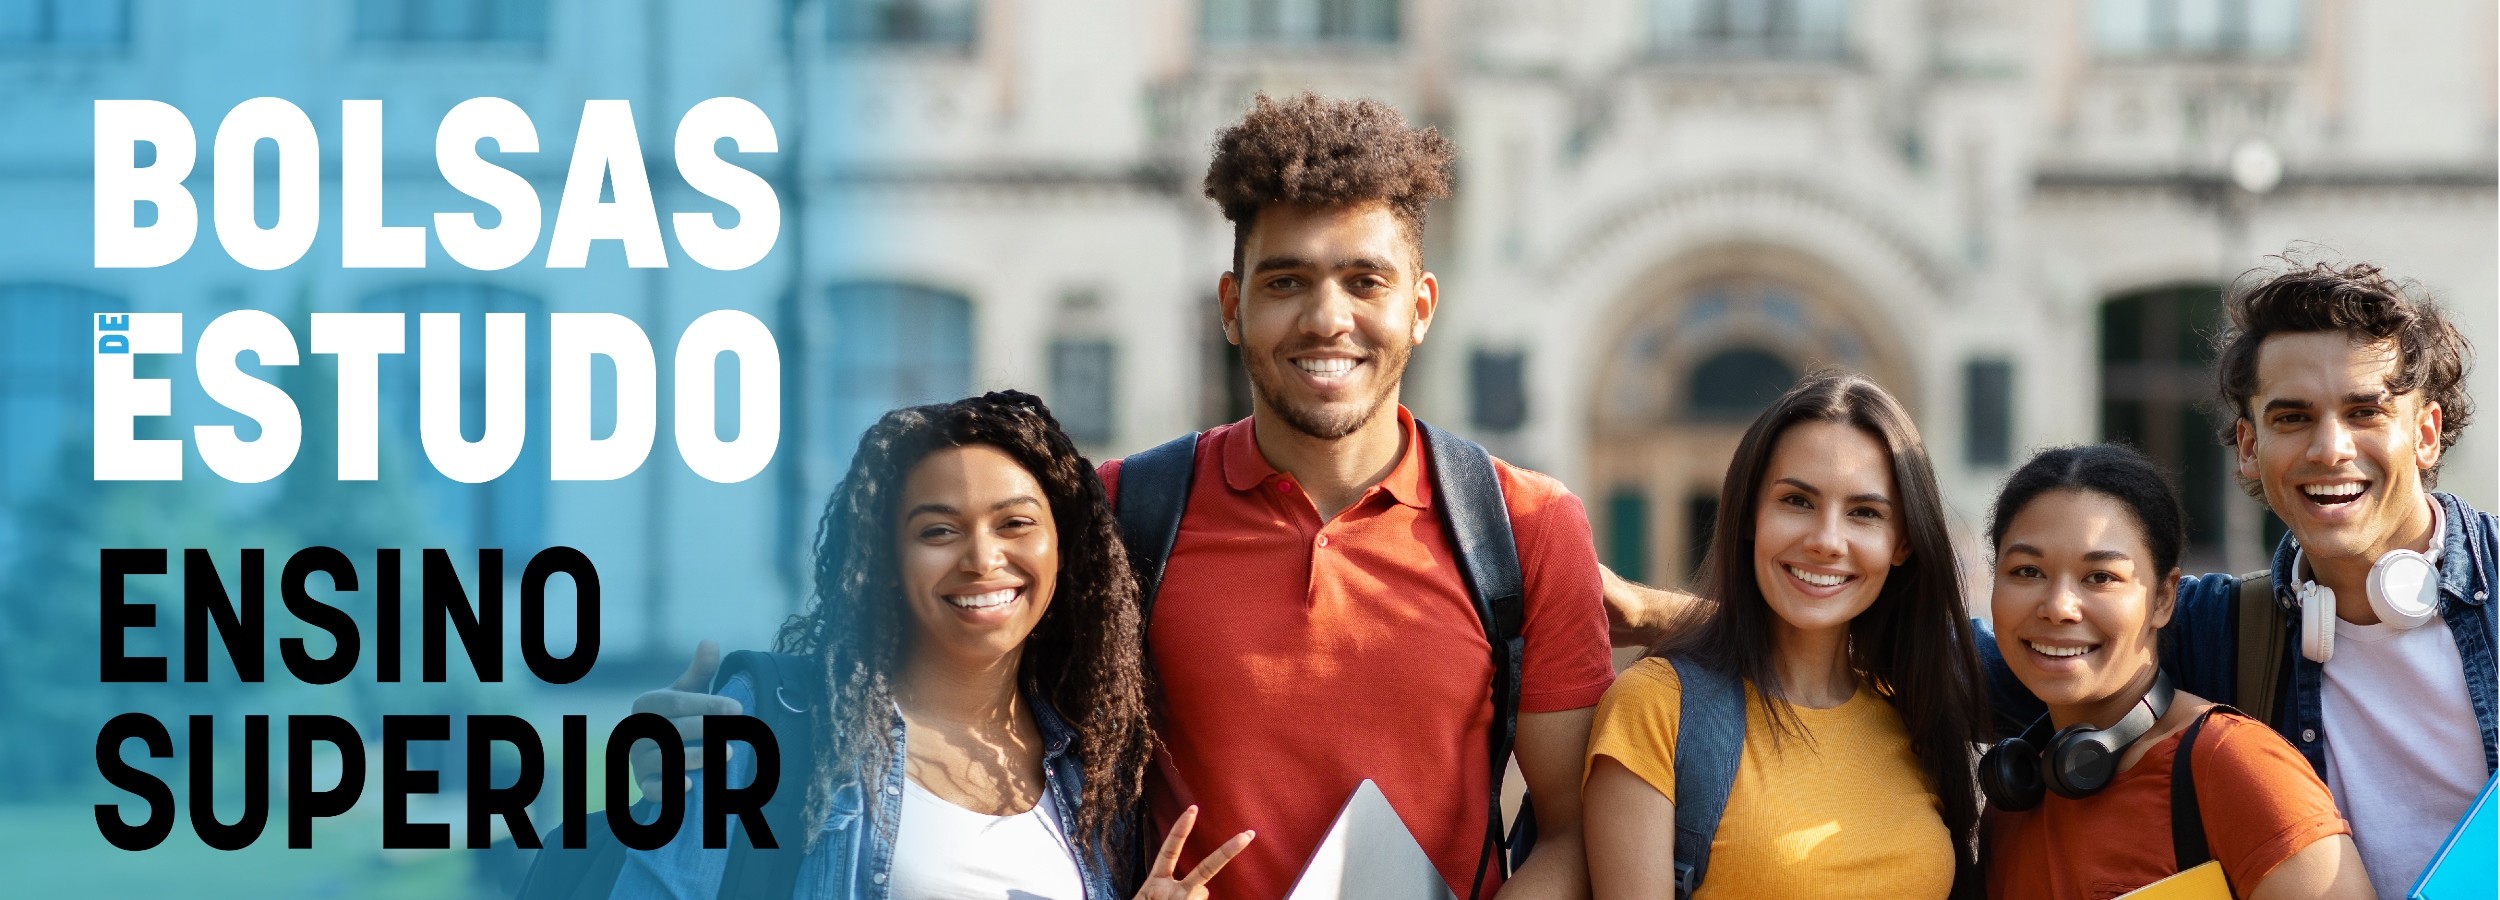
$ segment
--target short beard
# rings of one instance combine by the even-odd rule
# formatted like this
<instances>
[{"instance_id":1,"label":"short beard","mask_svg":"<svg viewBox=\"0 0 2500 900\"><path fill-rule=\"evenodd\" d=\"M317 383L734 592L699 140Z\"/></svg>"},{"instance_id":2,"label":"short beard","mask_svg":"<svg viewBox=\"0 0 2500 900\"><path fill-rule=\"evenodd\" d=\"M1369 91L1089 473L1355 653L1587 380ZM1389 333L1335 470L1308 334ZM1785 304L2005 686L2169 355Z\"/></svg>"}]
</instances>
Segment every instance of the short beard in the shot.
<instances>
[{"instance_id":1,"label":"short beard","mask_svg":"<svg viewBox=\"0 0 2500 900\"><path fill-rule=\"evenodd\" d=\"M1370 361L1378 367L1379 383L1371 402L1356 412L1333 415L1320 409L1300 408L1283 402L1284 393L1271 379L1272 369L1253 361L1244 352L1244 368L1248 371L1254 398L1264 399L1286 426L1305 435L1322 440L1336 440L1348 436L1379 414L1401 383L1404 370L1411 355L1411 347L1393 345L1380 352ZM1291 365L1271 359L1268 364Z\"/></svg>"}]
</instances>

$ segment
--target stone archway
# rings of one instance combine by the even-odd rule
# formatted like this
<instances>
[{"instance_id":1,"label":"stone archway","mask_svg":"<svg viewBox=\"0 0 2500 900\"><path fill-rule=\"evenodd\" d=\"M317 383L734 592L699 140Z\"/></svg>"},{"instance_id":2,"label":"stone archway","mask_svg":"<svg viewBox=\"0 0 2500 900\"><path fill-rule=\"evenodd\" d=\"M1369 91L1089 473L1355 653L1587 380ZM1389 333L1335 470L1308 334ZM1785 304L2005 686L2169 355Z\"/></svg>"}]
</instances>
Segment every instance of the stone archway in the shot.
<instances>
[{"instance_id":1,"label":"stone archway","mask_svg":"<svg viewBox=\"0 0 2500 900\"><path fill-rule=\"evenodd\" d=\"M1745 242L1701 248L1661 265L1616 302L1618 327L1599 364L1590 401L1589 476L1594 491L1592 517L1603 561L1626 577L1669 585L1687 584L1701 563L1726 466L1745 429L1767 404L1808 370L1836 366L1866 372L1916 409L1919 383L1905 349L1853 282L1811 254L1780 246Z\"/></svg>"}]
</instances>

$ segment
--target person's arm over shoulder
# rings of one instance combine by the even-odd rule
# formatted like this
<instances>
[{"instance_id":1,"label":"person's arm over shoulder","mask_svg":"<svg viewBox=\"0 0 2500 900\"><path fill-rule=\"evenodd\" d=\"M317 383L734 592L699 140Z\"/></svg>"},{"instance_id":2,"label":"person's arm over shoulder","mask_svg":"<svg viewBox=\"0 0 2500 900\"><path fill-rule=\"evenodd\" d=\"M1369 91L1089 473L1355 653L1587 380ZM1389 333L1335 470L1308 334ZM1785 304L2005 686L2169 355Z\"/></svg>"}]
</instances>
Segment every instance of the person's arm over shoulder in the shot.
<instances>
[{"instance_id":1,"label":"person's arm over shoulder","mask_svg":"<svg viewBox=\"0 0 2500 900\"><path fill-rule=\"evenodd\" d=\"M2231 574L2215 573L2181 580L2176 597L2177 602L2171 620L2163 629L2162 665L2171 675L2178 689L2219 703L2234 704L2245 702L2237 696L2236 674L2238 625L2237 605L2241 579Z\"/></svg>"},{"instance_id":2,"label":"person's arm over shoulder","mask_svg":"<svg viewBox=\"0 0 2500 900\"><path fill-rule=\"evenodd\" d=\"M2192 757L2197 797L2211 853L2245 897L2258 898L2367 897L2370 889L2348 827L2327 789L2305 759L2267 725L2231 711L2212 713L2204 725Z\"/></svg>"},{"instance_id":3,"label":"person's arm over shoulder","mask_svg":"<svg viewBox=\"0 0 2500 900\"><path fill-rule=\"evenodd\" d=\"M1551 477L1503 464L1497 464L1520 556L1524 595L1524 658L1522 662L1521 712L1536 713L1585 708L1594 705L1613 679L1612 660L1592 533L1581 501Z\"/></svg>"},{"instance_id":4,"label":"person's arm over shoulder","mask_svg":"<svg viewBox=\"0 0 2500 900\"><path fill-rule=\"evenodd\" d=\"M628 850L610 894L612 900L708 900L717 894L732 851L726 848L708 849L702 846L703 790L684 793L684 814L677 832L668 843L653 851ZM728 760L727 783L734 786L750 784L754 778L754 753L731 753ZM721 696L737 701L742 709L753 703L753 688L744 675L737 675L721 688ZM805 767L794 768L785 762L784 773L805 772ZM608 815L627 815L628 810L610 810ZM733 834L732 841L744 839Z\"/></svg>"}]
</instances>

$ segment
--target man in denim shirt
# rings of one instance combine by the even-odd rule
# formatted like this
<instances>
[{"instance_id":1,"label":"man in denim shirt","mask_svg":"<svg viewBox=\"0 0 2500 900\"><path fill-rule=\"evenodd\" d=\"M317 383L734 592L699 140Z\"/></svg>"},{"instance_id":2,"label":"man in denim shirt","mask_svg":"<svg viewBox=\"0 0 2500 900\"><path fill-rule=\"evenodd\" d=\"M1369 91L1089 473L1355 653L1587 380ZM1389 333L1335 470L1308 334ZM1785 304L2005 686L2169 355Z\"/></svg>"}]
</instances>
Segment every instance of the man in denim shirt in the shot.
<instances>
[{"instance_id":1,"label":"man in denim shirt","mask_svg":"<svg viewBox=\"0 0 2500 900\"><path fill-rule=\"evenodd\" d=\"M2217 573L2182 582L2163 661L2183 691L2274 712L2270 723L2319 770L2350 824L2378 894L2402 897L2500 764L2491 595L2500 585L2500 522L2449 494L2431 492L2441 459L2472 417L2463 382L2472 349L2435 305L2413 298L2372 265L2298 267L2232 299L2218 363L2222 400L2236 414L2226 437L2236 446L2239 476L2291 529L2272 558L2271 597L2283 607L2272 698L2255 697L2266 685L2238 685L2239 646L2241 578ZM2425 555L2435 564L2436 608L2419 626L2384 620L2370 597L2374 567L2402 550ZM2008 671L1993 640L1981 640L2001 724L2016 728L2040 714L2040 705ZM2303 637L2302 592L2309 583L2323 589L2312 626L2331 640Z\"/></svg>"}]
</instances>

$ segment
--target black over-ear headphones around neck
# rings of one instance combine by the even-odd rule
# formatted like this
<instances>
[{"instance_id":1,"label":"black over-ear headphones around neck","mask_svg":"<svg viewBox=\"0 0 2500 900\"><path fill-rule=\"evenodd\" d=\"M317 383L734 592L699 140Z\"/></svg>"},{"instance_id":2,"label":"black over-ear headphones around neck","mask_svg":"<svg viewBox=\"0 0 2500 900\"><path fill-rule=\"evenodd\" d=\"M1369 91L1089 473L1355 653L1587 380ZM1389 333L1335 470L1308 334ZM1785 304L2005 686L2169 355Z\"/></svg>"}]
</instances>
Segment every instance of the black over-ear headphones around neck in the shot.
<instances>
[{"instance_id":1,"label":"black over-ear headphones around neck","mask_svg":"<svg viewBox=\"0 0 2500 900\"><path fill-rule=\"evenodd\" d=\"M2132 743L2149 731L2170 708L2176 689L2166 671L2157 670L2152 688L2115 724L2104 729L2089 723L2072 724L2039 743L2053 723L2045 714L2019 736L1999 742L1984 754L1979 764L1980 783L1991 804L2004 811L2023 811L2038 806L2047 791L2072 799L2087 797L2104 788L2115 775L2120 757Z\"/></svg>"}]
</instances>

